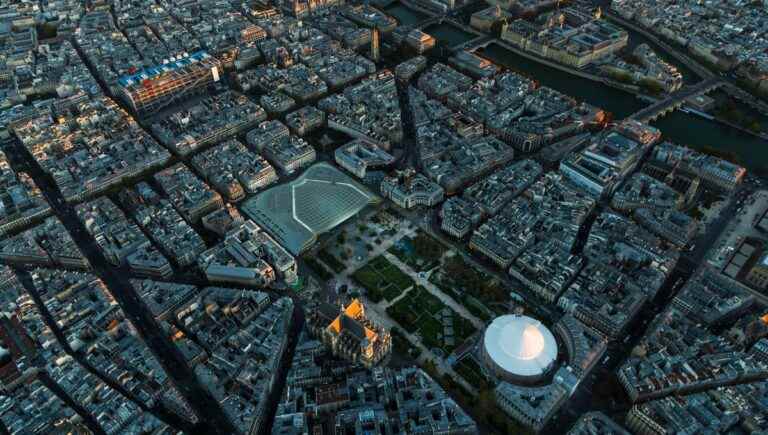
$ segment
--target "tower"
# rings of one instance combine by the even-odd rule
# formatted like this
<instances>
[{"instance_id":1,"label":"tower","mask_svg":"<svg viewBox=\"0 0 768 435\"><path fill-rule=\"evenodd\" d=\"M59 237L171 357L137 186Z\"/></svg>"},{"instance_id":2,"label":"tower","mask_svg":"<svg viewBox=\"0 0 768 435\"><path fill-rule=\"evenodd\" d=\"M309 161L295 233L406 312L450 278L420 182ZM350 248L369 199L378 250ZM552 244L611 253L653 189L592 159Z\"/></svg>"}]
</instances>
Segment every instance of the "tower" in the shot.
<instances>
[{"instance_id":1,"label":"tower","mask_svg":"<svg viewBox=\"0 0 768 435\"><path fill-rule=\"evenodd\" d=\"M372 30L371 41L371 57L374 62L378 62L380 58L379 39L380 36L378 28L374 27Z\"/></svg>"}]
</instances>

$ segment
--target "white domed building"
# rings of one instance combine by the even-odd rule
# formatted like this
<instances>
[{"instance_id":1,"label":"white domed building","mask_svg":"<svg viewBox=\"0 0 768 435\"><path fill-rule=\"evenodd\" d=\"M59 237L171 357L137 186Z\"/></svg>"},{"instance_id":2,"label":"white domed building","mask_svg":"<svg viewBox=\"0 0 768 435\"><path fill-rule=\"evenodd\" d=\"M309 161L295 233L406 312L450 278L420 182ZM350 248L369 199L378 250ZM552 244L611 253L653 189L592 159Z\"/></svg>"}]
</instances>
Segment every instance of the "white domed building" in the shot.
<instances>
[{"instance_id":1,"label":"white domed building","mask_svg":"<svg viewBox=\"0 0 768 435\"><path fill-rule=\"evenodd\" d=\"M558 353L557 344L553 335L546 326L531 317L519 315L505 315L497 318L487 327L483 338L482 354L487 368L501 380L517 384L527 384L536 383L546 376L555 365Z\"/></svg>"}]
</instances>

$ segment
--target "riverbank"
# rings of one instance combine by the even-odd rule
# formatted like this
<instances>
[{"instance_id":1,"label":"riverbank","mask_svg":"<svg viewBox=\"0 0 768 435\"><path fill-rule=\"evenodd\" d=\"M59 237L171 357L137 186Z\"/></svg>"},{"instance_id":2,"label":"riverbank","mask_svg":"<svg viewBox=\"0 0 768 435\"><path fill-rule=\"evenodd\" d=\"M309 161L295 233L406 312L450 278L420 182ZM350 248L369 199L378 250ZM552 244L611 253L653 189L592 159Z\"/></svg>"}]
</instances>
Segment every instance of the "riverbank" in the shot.
<instances>
[{"instance_id":1,"label":"riverbank","mask_svg":"<svg viewBox=\"0 0 768 435\"><path fill-rule=\"evenodd\" d=\"M710 119L718 122L724 125L739 131L745 134L753 135L754 136L765 141L768 145L768 133L762 132L757 132L739 125L727 120L720 117L711 115L704 113L704 115L709 115ZM689 111L693 111L689 109Z\"/></svg>"},{"instance_id":2,"label":"riverbank","mask_svg":"<svg viewBox=\"0 0 768 435\"><path fill-rule=\"evenodd\" d=\"M477 36L457 26L453 22L445 20L444 22L431 24L424 28L423 31L432 36L440 43L449 48L464 44L477 38Z\"/></svg>"},{"instance_id":3,"label":"riverbank","mask_svg":"<svg viewBox=\"0 0 768 435\"><path fill-rule=\"evenodd\" d=\"M624 118L642 109L648 105L633 94L608 86L600 86L601 82L597 82L576 76L556 68L552 68L526 56L522 56L494 40L484 47L477 49L475 53L493 62L510 70L535 80L544 86L552 88L564 94L610 112L618 119Z\"/></svg>"},{"instance_id":4,"label":"riverbank","mask_svg":"<svg viewBox=\"0 0 768 435\"><path fill-rule=\"evenodd\" d=\"M603 81L584 77L564 67L548 64L501 41L495 39L475 49L475 53L511 71L521 74L571 97L612 113L615 119L623 119L652 104L639 98L637 93L629 92L621 87L613 87ZM715 115L710 118L678 110L652 123L661 130L665 139L705 152L717 151L735 155L738 163L754 171L768 174L768 139ZM399 19L408 19L412 25L426 21L429 17L396 2L386 9ZM461 44L468 37L452 26L439 38L449 47ZM641 33L631 31L630 38L638 39L638 34L644 38L635 42L650 42L655 49L664 49L665 43L659 43ZM667 59L673 58L680 65L679 60L670 53L662 51L658 53ZM699 83L698 78L689 83Z\"/></svg>"},{"instance_id":5,"label":"riverbank","mask_svg":"<svg viewBox=\"0 0 768 435\"><path fill-rule=\"evenodd\" d=\"M678 110L652 123L656 127L662 131L664 139L708 153L715 151L732 155L737 163L762 174L768 173L768 141L759 137L730 126L716 119L709 120L696 115Z\"/></svg>"},{"instance_id":6,"label":"riverbank","mask_svg":"<svg viewBox=\"0 0 768 435\"><path fill-rule=\"evenodd\" d=\"M661 48L666 55L673 57L687 68L695 73L703 79L711 78L717 76L713 72L685 54L676 49L666 42L662 40L657 36L638 25L621 17L613 12L608 11L603 14L608 20L613 22L628 31L630 30L641 35L653 43L657 48Z\"/></svg>"},{"instance_id":7,"label":"riverbank","mask_svg":"<svg viewBox=\"0 0 768 435\"><path fill-rule=\"evenodd\" d=\"M768 141L742 129L727 124L718 119L706 119L698 115L677 110L651 124L660 129L667 140L705 152L717 150L735 155L737 162L751 170L763 173L768 172ZM633 95L595 82L571 75L557 69L551 68L511 51L500 45L493 42L485 48L478 50L478 54L515 72L536 80L543 85L613 113L615 119L622 119L648 106L648 103Z\"/></svg>"},{"instance_id":8,"label":"riverbank","mask_svg":"<svg viewBox=\"0 0 768 435\"><path fill-rule=\"evenodd\" d=\"M600 83L634 95L646 95L641 91L639 86L630 85L601 76L576 69L567 65L561 64L539 56L531 52L519 48L500 39L496 39L487 44L496 44L516 54L547 66L584 79Z\"/></svg>"},{"instance_id":9,"label":"riverbank","mask_svg":"<svg viewBox=\"0 0 768 435\"><path fill-rule=\"evenodd\" d=\"M710 111L702 111L689 106L688 104L682 104L684 105L677 110L690 115L705 119L706 121L716 122L745 134L750 135L763 140L768 141L768 134L764 131L756 131L734 122L716 114L710 113ZM641 100L646 101L652 104L658 100L648 97L640 97Z\"/></svg>"},{"instance_id":10,"label":"riverbank","mask_svg":"<svg viewBox=\"0 0 768 435\"><path fill-rule=\"evenodd\" d=\"M425 13L417 10L413 10L399 1L396 1L391 3L383 9L384 12L394 17L401 26L415 26L431 17L431 15Z\"/></svg>"},{"instance_id":11,"label":"riverbank","mask_svg":"<svg viewBox=\"0 0 768 435\"><path fill-rule=\"evenodd\" d=\"M676 48L673 43L666 42L661 36L656 34L635 22L626 19L613 12L609 11L605 13L606 18L626 29L635 32L651 41L664 51L668 55L673 57L690 69L698 74L703 78L709 78L716 77L718 74L695 58L689 55L685 47ZM726 90L731 96L740 100L745 104L762 113L768 116L768 104L762 98L751 95L751 93L742 89L734 83L738 84L739 80L720 73L727 80Z\"/></svg>"}]
</instances>

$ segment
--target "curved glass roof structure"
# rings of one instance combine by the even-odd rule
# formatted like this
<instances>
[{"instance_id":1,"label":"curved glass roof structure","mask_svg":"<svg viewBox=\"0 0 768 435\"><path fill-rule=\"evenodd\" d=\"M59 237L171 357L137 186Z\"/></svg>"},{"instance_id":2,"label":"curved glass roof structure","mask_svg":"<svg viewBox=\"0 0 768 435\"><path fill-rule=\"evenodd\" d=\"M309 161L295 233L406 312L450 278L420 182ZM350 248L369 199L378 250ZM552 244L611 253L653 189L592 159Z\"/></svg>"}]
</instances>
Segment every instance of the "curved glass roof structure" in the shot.
<instances>
[{"instance_id":1,"label":"curved glass roof structure","mask_svg":"<svg viewBox=\"0 0 768 435\"><path fill-rule=\"evenodd\" d=\"M381 199L366 188L330 164L322 162L310 167L294 181L276 186L261 193L244 203L242 210L295 256L309 248L321 234L332 229L356 214L369 204L377 203Z\"/></svg>"}]
</instances>

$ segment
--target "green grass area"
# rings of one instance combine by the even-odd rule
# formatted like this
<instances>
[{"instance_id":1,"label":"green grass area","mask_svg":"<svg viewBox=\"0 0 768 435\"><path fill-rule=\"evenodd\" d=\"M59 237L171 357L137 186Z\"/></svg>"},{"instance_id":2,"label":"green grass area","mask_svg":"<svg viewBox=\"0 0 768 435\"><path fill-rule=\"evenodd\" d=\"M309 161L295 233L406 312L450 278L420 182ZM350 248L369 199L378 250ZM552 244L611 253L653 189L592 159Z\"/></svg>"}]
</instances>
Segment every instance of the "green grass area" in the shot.
<instances>
[{"instance_id":1,"label":"green grass area","mask_svg":"<svg viewBox=\"0 0 768 435\"><path fill-rule=\"evenodd\" d=\"M428 348L443 348L443 342L441 338L443 331L443 326L440 320L430 316L424 316L419 319L419 327L418 331L422 338L423 344Z\"/></svg>"},{"instance_id":2,"label":"green grass area","mask_svg":"<svg viewBox=\"0 0 768 435\"><path fill-rule=\"evenodd\" d=\"M459 254L446 259L440 269L432 273L430 281L465 307L474 315L483 321L487 321L499 314L503 314L504 310L498 306L510 301L509 291L499 280L492 278L476 269L473 265L469 264Z\"/></svg>"},{"instance_id":3,"label":"green grass area","mask_svg":"<svg viewBox=\"0 0 768 435\"><path fill-rule=\"evenodd\" d=\"M471 294L464 293L462 298L459 299L468 311L480 319L487 322L488 321L495 317L497 313L485 307L482 302L473 297Z\"/></svg>"},{"instance_id":4,"label":"green grass area","mask_svg":"<svg viewBox=\"0 0 768 435\"><path fill-rule=\"evenodd\" d=\"M412 345L398 327L396 327L391 329L391 335L393 347L393 353L400 355L409 355L414 359L418 359L422 351Z\"/></svg>"},{"instance_id":5,"label":"green grass area","mask_svg":"<svg viewBox=\"0 0 768 435\"><path fill-rule=\"evenodd\" d=\"M340 273L345 270L345 265L334 256L324 249L318 252L318 258L335 272Z\"/></svg>"},{"instance_id":6,"label":"green grass area","mask_svg":"<svg viewBox=\"0 0 768 435\"><path fill-rule=\"evenodd\" d=\"M330 280L334 276L330 272L313 257L305 257L304 260L305 264L317 275L323 280L326 281Z\"/></svg>"},{"instance_id":7,"label":"green grass area","mask_svg":"<svg viewBox=\"0 0 768 435\"><path fill-rule=\"evenodd\" d=\"M396 298L404 291L415 284L411 278L383 257L379 256L370 261L370 262L353 273L353 277L360 285L366 288L366 293L369 299L374 302L378 302L384 299L390 301Z\"/></svg>"},{"instance_id":8,"label":"green grass area","mask_svg":"<svg viewBox=\"0 0 768 435\"><path fill-rule=\"evenodd\" d=\"M462 317L422 287L416 287L396 303L388 308L387 312L402 328L411 333L418 333L421 337L423 344L429 348L441 348L447 354L451 352L470 336L476 332L476 328L466 319ZM451 318L453 330L453 343L447 342L444 336L443 315L446 311Z\"/></svg>"},{"instance_id":9,"label":"green grass area","mask_svg":"<svg viewBox=\"0 0 768 435\"><path fill-rule=\"evenodd\" d=\"M432 269L440 264L440 260L448 248L439 241L424 232L420 231L413 237L405 237L389 248L388 252L398 257L401 261L417 271L426 271Z\"/></svg>"},{"instance_id":10,"label":"green grass area","mask_svg":"<svg viewBox=\"0 0 768 435\"><path fill-rule=\"evenodd\" d=\"M454 370L471 385L475 386L480 389L484 389L489 388L490 385L487 379L483 374L481 369L473 358L467 357L462 359L459 363L454 366Z\"/></svg>"}]
</instances>

